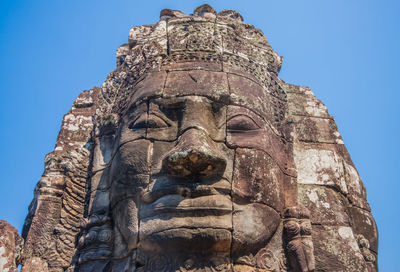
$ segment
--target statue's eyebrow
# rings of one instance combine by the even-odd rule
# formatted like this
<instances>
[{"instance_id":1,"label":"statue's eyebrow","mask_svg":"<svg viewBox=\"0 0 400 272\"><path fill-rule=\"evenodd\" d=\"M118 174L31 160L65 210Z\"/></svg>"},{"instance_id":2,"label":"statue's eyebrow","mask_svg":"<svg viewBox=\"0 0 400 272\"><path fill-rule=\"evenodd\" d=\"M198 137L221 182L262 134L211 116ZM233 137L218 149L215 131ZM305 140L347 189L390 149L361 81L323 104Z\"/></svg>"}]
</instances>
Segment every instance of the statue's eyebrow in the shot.
<instances>
[{"instance_id":1,"label":"statue's eyebrow","mask_svg":"<svg viewBox=\"0 0 400 272\"><path fill-rule=\"evenodd\" d=\"M147 108L148 108L148 101L144 100L137 103L138 102L132 103L130 104L123 113L123 115L128 115L136 111L144 104L146 104L146 108ZM145 112L149 111L146 109L146 111Z\"/></svg>"},{"instance_id":2,"label":"statue's eyebrow","mask_svg":"<svg viewBox=\"0 0 400 272\"><path fill-rule=\"evenodd\" d=\"M185 100L184 97L165 98L160 98L162 97L154 99L149 99L149 105L152 104L153 104L164 107L169 109L172 108L176 108L182 106Z\"/></svg>"}]
</instances>

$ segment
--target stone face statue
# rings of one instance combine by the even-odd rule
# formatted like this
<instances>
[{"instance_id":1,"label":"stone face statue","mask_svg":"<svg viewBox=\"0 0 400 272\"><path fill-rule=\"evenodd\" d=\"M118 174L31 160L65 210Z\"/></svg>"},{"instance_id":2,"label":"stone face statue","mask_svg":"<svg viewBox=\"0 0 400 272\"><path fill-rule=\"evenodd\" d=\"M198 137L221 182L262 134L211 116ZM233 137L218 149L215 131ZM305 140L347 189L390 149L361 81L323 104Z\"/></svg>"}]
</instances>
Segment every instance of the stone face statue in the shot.
<instances>
[{"instance_id":1,"label":"stone face statue","mask_svg":"<svg viewBox=\"0 0 400 272\"><path fill-rule=\"evenodd\" d=\"M228 9L217 14L209 5L202 5L190 17L178 11L162 10L158 24L131 28L128 44L121 46L117 53L117 69L111 73L102 86L82 93L64 119L55 150L47 156L45 172L37 187L23 233L25 239L24 268L40 263L43 271L332 271L376 271L377 232L365 195L365 190L340 137L333 119L322 104L308 88L287 84L277 77L282 60L271 48L260 30L244 23L240 14Z\"/></svg>"},{"instance_id":2,"label":"stone face statue","mask_svg":"<svg viewBox=\"0 0 400 272\"><path fill-rule=\"evenodd\" d=\"M283 188L292 180L286 165L291 162L284 152L274 152L273 147L288 148L274 126L270 117L254 110L257 106L257 101L245 92L255 84L242 76L230 76L222 71L173 71L162 91L151 88L156 82L151 76L140 83L144 91L128 99L127 109L122 116L110 168L110 200L115 232L121 235L115 248L120 258L135 249L147 258L154 258L158 261L165 256L165 265L175 269L173 265L192 260L196 265L200 265L197 258L201 257L202 266L211 266L210 258L228 270L230 255L239 256L249 253L249 248L256 252L269 241L278 228L284 204ZM246 105L231 101L228 84L230 80L237 93L247 100ZM156 72L153 76L158 79L164 72Z\"/></svg>"}]
</instances>

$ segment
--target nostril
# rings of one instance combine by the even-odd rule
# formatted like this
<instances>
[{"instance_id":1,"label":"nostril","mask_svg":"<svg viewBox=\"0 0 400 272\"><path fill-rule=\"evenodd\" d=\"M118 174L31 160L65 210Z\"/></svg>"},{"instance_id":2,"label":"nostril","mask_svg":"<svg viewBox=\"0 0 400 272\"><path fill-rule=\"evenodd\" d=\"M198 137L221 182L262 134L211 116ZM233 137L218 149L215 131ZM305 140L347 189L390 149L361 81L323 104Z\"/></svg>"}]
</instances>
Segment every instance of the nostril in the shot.
<instances>
[{"instance_id":1,"label":"nostril","mask_svg":"<svg viewBox=\"0 0 400 272\"><path fill-rule=\"evenodd\" d=\"M202 172L201 170L201 174L206 175L212 174L214 171L213 172L214 168L210 163Z\"/></svg>"},{"instance_id":2,"label":"nostril","mask_svg":"<svg viewBox=\"0 0 400 272\"><path fill-rule=\"evenodd\" d=\"M178 193L183 197L190 197L191 195L191 191L187 188L181 188Z\"/></svg>"}]
</instances>

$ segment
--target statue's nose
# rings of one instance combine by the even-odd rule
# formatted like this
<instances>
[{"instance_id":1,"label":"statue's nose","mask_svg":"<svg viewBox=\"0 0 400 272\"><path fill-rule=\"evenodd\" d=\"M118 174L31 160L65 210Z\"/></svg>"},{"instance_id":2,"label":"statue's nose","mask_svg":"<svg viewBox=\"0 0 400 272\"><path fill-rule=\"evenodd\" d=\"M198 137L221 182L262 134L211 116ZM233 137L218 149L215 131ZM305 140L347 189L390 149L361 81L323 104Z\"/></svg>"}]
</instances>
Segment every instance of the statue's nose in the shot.
<instances>
[{"instance_id":1,"label":"statue's nose","mask_svg":"<svg viewBox=\"0 0 400 272\"><path fill-rule=\"evenodd\" d=\"M183 177L196 176L218 176L223 174L226 166L226 160L223 155L219 152L216 143L208 137L205 132L199 129L194 128L188 130L178 138L178 143L166 156L163 161L163 168L171 174Z\"/></svg>"}]
</instances>

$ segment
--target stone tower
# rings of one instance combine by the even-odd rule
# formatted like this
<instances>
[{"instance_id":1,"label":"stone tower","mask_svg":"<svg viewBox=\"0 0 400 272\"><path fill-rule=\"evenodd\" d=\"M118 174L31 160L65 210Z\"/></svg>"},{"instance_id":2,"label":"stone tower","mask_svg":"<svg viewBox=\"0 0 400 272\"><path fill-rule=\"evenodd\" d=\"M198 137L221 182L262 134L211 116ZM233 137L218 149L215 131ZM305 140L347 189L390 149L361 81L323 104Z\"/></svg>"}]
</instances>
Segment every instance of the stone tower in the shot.
<instances>
[{"instance_id":1,"label":"stone tower","mask_svg":"<svg viewBox=\"0 0 400 272\"><path fill-rule=\"evenodd\" d=\"M22 235L25 240L22 271L114 271L377 271L376 256L378 244L377 230L367 202L365 189L344 145L333 118L309 88L289 84L277 77L283 59L273 50L260 30L244 23L241 14L232 10L217 12L208 5L201 5L189 16L177 10L162 10L159 23L131 28L128 42L117 49L117 67L102 85L81 93L64 118L54 151L46 156L44 173L36 187Z\"/></svg>"}]
</instances>

